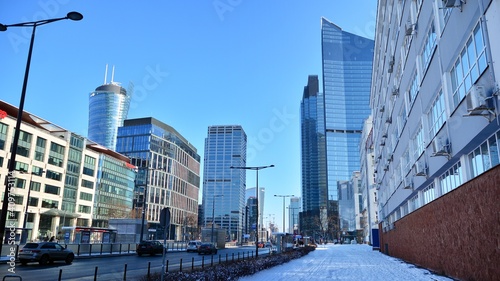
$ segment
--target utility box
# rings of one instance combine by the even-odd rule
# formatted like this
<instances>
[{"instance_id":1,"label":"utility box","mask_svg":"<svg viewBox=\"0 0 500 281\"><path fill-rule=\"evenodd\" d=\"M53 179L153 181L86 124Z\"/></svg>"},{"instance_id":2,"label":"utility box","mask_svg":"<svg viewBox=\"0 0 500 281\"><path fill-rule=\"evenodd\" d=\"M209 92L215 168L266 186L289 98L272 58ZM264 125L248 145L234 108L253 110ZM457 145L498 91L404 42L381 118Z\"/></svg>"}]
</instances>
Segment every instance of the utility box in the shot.
<instances>
[{"instance_id":1,"label":"utility box","mask_svg":"<svg viewBox=\"0 0 500 281\"><path fill-rule=\"evenodd\" d=\"M217 248L219 249L223 249L225 248L226 238L226 230L221 228L214 228L213 231L213 240L212 237L212 228L210 227L206 227L208 228L203 228L202 231L201 241L205 243L210 243L213 241Z\"/></svg>"}]
</instances>

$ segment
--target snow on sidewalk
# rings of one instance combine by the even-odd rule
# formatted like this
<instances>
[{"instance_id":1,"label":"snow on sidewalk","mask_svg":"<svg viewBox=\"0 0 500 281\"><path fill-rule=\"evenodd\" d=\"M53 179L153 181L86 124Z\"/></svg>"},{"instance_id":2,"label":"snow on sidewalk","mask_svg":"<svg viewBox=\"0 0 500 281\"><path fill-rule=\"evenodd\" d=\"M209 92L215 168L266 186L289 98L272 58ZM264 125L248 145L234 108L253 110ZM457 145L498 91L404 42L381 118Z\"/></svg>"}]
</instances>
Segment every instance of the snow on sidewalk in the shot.
<instances>
[{"instance_id":1,"label":"snow on sidewalk","mask_svg":"<svg viewBox=\"0 0 500 281\"><path fill-rule=\"evenodd\" d=\"M354 280L358 281L363 280L400 281L398 280L427 281L431 280L440 281L452 281L453 279L433 274L429 271L404 262L398 259L383 254L378 251L374 251L371 246L365 245L320 245L316 250L301 258L289 262L285 264L268 269L250 276L240 278L239 281L269 280L276 281L294 281L305 280L309 281L324 280Z\"/></svg>"}]
</instances>

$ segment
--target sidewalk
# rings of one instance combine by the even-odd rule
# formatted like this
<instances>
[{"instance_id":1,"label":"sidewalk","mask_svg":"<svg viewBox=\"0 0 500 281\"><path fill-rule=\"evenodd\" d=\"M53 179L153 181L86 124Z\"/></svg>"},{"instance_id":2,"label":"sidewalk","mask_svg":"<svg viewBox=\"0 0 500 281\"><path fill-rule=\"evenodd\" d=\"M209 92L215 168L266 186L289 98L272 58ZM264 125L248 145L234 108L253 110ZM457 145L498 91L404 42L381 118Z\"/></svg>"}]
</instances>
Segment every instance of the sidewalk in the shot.
<instances>
[{"instance_id":1,"label":"sidewalk","mask_svg":"<svg viewBox=\"0 0 500 281\"><path fill-rule=\"evenodd\" d=\"M405 280L420 281L453 281L453 279L434 274L428 270L421 268L415 266L373 250L371 246L365 245L331 245L320 245L316 250L301 258L294 260L282 265L271 268L249 276L238 279L240 281L257 281L262 280L285 281L337 280L355 280L372 281L376 280L385 281L401 281Z\"/></svg>"}]
</instances>

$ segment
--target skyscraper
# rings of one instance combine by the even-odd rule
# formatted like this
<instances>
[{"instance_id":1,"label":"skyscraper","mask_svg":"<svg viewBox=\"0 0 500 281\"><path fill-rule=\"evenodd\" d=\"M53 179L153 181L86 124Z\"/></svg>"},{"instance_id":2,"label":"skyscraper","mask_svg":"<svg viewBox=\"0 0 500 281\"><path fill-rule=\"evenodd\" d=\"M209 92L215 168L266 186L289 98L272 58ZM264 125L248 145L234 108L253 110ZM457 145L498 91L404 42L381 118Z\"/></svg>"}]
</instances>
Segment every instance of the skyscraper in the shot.
<instances>
[{"instance_id":1,"label":"skyscraper","mask_svg":"<svg viewBox=\"0 0 500 281\"><path fill-rule=\"evenodd\" d=\"M163 208L169 207L171 215L170 230L167 235L167 239L185 239L191 235L185 231L189 228L196 227L197 221L199 188L200 184L200 158L195 147L172 127L151 117L146 118L130 119L124 121L124 125L118 129L117 144L117 151L131 158L131 163L138 167L134 204L134 208L141 211L146 210L145 216L149 223L149 229L156 229L150 236L156 239L163 238L163 229L160 225L160 213Z\"/></svg>"},{"instance_id":2,"label":"skyscraper","mask_svg":"<svg viewBox=\"0 0 500 281\"><path fill-rule=\"evenodd\" d=\"M109 83L106 82L107 77L107 65L104 84L96 88L94 92L90 93L89 102L89 113L88 134L88 138L93 141L110 149L114 150L116 146L116 139L118 127L123 126L123 121L127 118L130 102L131 93L127 92L125 88L121 87L119 83L113 81L114 71L114 67L111 82Z\"/></svg>"},{"instance_id":3,"label":"skyscraper","mask_svg":"<svg viewBox=\"0 0 500 281\"><path fill-rule=\"evenodd\" d=\"M203 193L204 223L205 227L209 227L213 223L218 227L225 229L227 233L227 237L232 240L242 241L245 207L246 174L244 169L230 169L231 166L246 166L247 137L242 127L238 125L224 125L222 126L209 126L207 138L205 140L205 147L203 179Z\"/></svg>"},{"instance_id":4,"label":"skyscraper","mask_svg":"<svg viewBox=\"0 0 500 281\"><path fill-rule=\"evenodd\" d=\"M328 192L329 200L338 200L337 181L349 181L353 172L359 170L360 164L360 156L359 147L364 121L372 113L369 105L374 41L344 31L339 27L326 19L322 17L322 50L323 84L326 137Z\"/></svg>"}]
</instances>

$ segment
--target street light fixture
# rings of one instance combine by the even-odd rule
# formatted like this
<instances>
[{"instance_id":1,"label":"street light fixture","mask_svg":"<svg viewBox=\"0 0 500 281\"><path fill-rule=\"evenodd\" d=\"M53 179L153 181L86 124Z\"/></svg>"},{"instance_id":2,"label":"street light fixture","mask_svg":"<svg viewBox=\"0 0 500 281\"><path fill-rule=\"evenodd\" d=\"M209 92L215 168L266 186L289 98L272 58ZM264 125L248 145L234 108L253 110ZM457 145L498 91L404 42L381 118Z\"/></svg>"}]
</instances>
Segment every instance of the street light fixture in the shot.
<instances>
[{"instance_id":1,"label":"street light fixture","mask_svg":"<svg viewBox=\"0 0 500 281\"><path fill-rule=\"evenodd\" d=\"M6 31L8 27L32 27L32 32L28 54L23 84L17 118L12 147L12 152L8 168L8 173L5 179L5 188L0 221L0 253L1 251L3 242L8 209L8 200L10 195L9 188L9 177L11 180L15 169L17 149L20 132L20 129L23 111L30 66L35 35L36 27L42 25L62 20L68 19L78 21L82 19L83 15L77 12L69 12L65 17L49 19L6 25L0 23L0 31Z\"/></svg>"},{"instance_id":2,"label":"street light fixture","mask_svg":"<svg viewBox=\"0 0 500 281\"><path fill-rule=\"evenodd\" d=\"M212 201L213 199L212 206L213 204L212 213L212 219L211 236L211 243L214 244L214 216L215 202L215 198L219 197L223 197L223 195L214 195Z\"/></svg>"},{"instance_id":3,"label":"street light fixture","mask_svg":"<svg viewBox=\"0 0 500 281\"><path fill-rule=\"evenodd\" d=\"M283 232L286 233L285 226L285 198L288 197L294 197L294 195L273 195L276 197L283 197Z\"/></svg>"},{"instance_id":4,"label":"street light fixture","mask_svg":"<svg viewBox=\"0 0 500 281\"><path fill-rule=\"evenodd\" d=\"M258 195L259 191L258 178L258 171L267 168L274 167L274 165L269 165L267 166L262 166L244 167L230 166L231 169L236 169L255 170L256 172L256 203L257 207L256 218L256 239L255 243L256 249L256 258L258 258L258 253L259 247L258 249L259 235L259 225L258 221L259 213L259 199L258 201L259 196Z\"/></svg>"}]
</instances>

